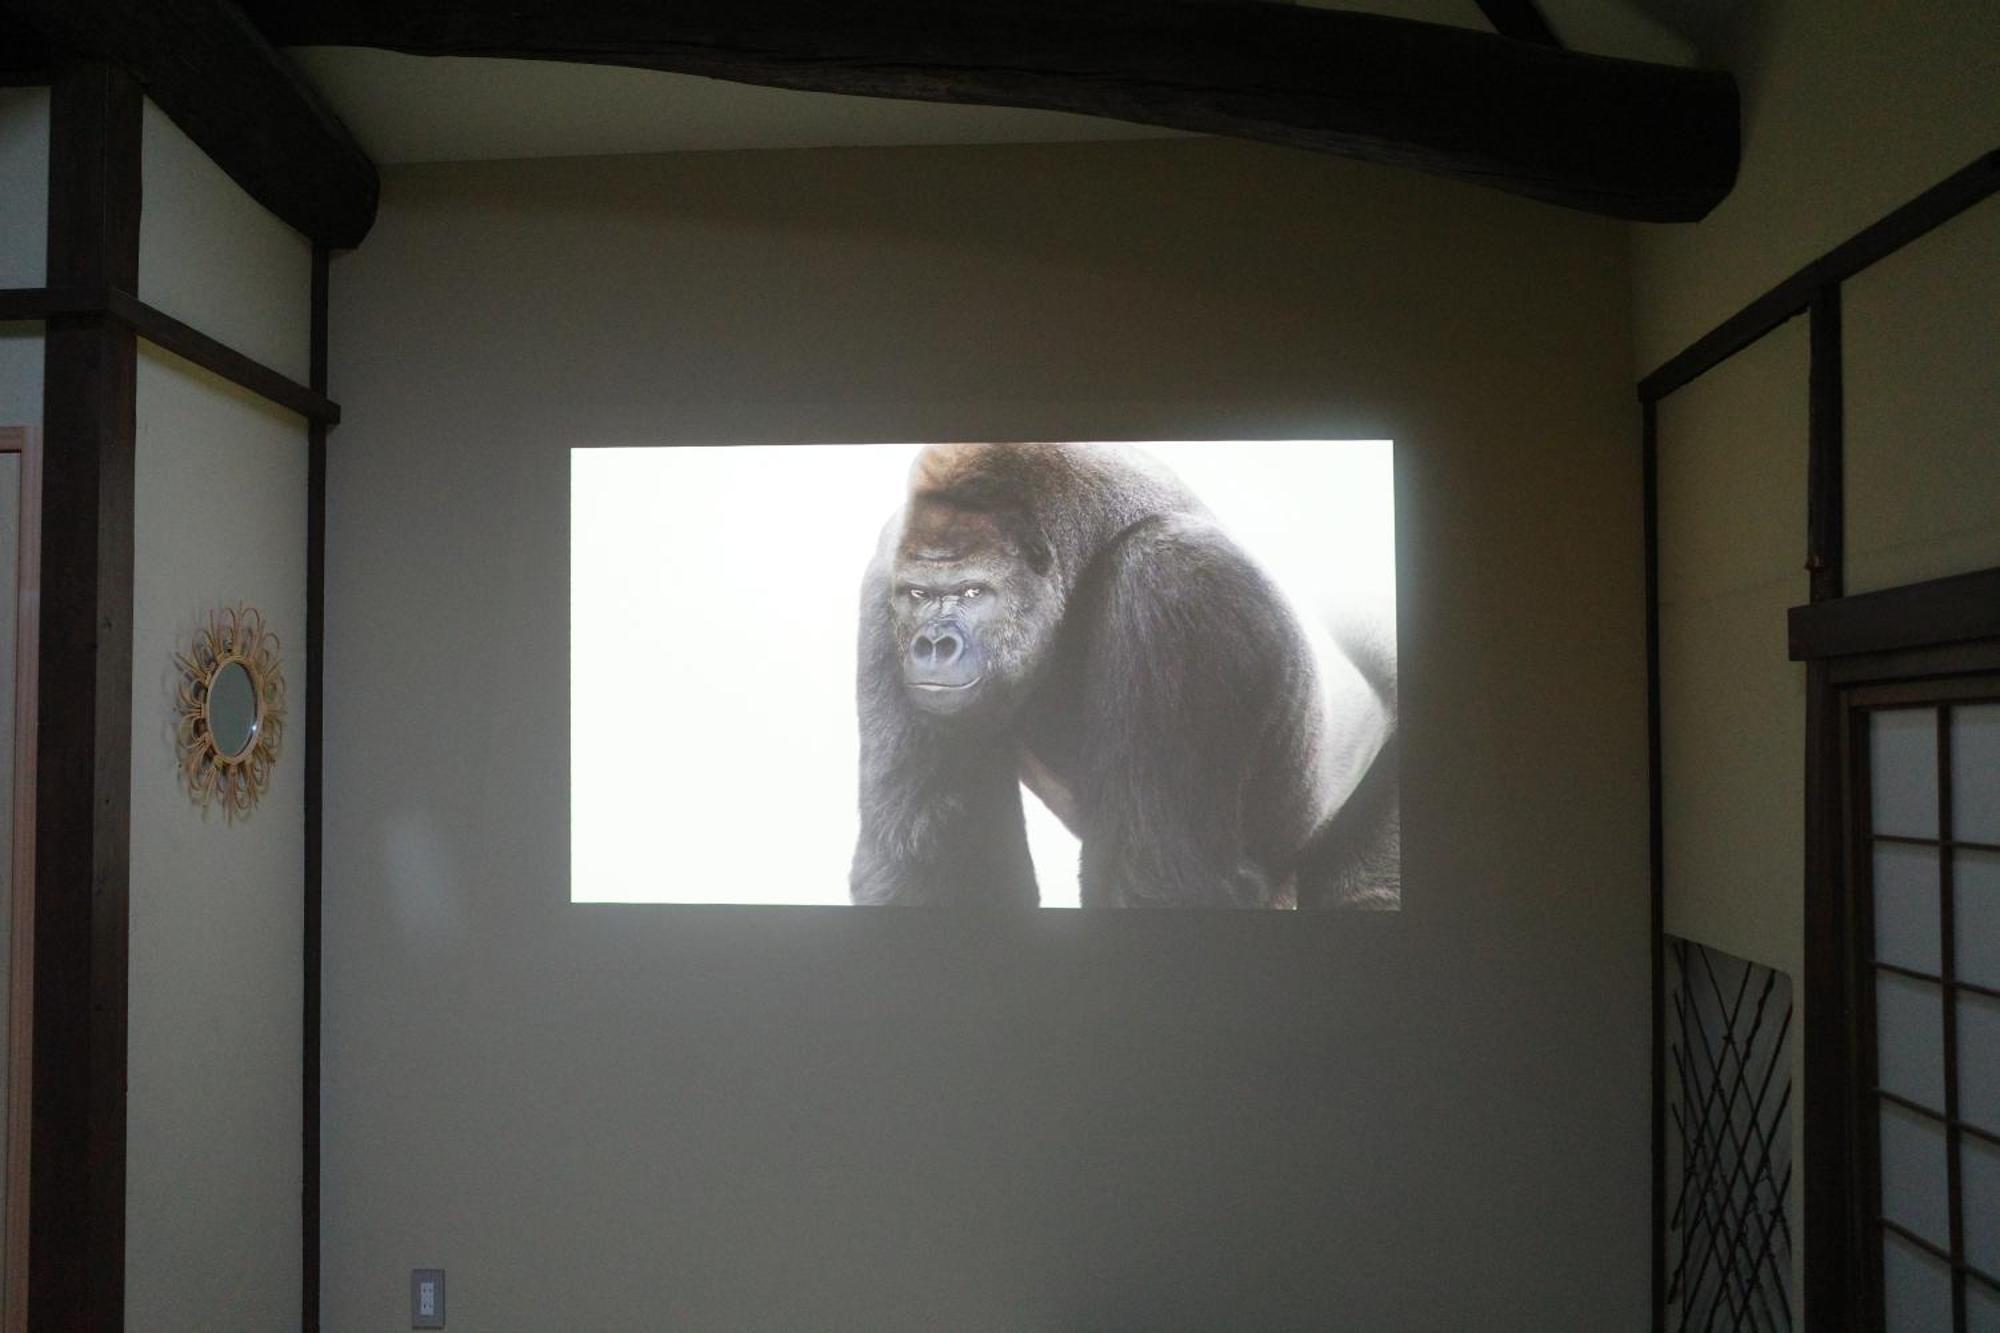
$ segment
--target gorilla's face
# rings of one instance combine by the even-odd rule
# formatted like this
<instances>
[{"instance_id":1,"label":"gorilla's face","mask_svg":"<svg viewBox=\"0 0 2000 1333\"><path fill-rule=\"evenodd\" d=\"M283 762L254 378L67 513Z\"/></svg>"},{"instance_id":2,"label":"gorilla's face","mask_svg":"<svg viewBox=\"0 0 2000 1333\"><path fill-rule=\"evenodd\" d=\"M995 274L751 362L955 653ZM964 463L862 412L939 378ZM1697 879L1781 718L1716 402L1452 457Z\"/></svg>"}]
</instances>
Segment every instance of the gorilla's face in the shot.
<instances>
[{"instance_id":1,"label":"gorilla's face","mask_svg":"<svg viewBox=\"0 0 2000 1333\"><path fill-rule=\"evenodd\" d=\"M989 514L931 502L913 506L892 568L889 591L892 632L899 649L905 693L914 707L932 716L958 718L1004 715L1023 692L1056 621L1057 593L1001 522Z\"/></svg>"}]
</instances>

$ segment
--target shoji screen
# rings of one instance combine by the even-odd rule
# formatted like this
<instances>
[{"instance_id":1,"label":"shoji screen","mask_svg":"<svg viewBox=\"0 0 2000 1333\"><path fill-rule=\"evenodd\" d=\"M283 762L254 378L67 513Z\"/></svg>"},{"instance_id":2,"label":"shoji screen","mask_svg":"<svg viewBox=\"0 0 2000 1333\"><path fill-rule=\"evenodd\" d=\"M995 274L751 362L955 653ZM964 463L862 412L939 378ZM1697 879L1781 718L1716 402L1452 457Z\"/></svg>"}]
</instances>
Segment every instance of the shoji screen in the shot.
<instances>
[{"instance_id":1,"label":"shoji screen","mask_svg":"<svg viewBox=\"0 0 2000 1333\"><path fill-rule=\"evenodd\" d=\"M1884 1327L1890 1331L1963 1328L1974 1333L2000 1333L2000 700L1875 707L1866 716L1864 755L1857 755L1855 869L1863 911L1872 916L1872 955L1862 1033L1873 1054L1873 1077L1862 1115L1864 1141L1872 1133Z\"/></svg>"}]
</instances>

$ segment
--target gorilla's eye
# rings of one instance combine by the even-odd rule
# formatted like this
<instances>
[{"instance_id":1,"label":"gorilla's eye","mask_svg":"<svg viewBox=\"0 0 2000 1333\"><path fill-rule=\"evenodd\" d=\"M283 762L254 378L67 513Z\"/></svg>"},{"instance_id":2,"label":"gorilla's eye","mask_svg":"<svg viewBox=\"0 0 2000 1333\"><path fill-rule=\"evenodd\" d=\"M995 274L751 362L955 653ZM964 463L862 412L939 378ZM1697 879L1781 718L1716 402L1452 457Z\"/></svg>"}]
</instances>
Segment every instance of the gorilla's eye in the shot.
<instances>
[{"instance_id":1,"label":"gorilla's eye","mask_svg":"<svg viewBox=\"0 0 2000 1333\"><path fill-rule=\"evenodd\" d=\"M981 596L987 591L982 585L971 585L964 588L960 594L961 599L967 601L973 600Z\"/></svg>"},{"instance_id":2,"label":"gorilla's eye","mask_svg":"<svg viewBox=\"0 0 2000 1333\"><path fill-rule=\"evenodd\" d=\"M904 595L909 598L912 602L921 603L928 600L929 594L926 589L914 586L904 588Z\"/></svg>"}]
</instances>

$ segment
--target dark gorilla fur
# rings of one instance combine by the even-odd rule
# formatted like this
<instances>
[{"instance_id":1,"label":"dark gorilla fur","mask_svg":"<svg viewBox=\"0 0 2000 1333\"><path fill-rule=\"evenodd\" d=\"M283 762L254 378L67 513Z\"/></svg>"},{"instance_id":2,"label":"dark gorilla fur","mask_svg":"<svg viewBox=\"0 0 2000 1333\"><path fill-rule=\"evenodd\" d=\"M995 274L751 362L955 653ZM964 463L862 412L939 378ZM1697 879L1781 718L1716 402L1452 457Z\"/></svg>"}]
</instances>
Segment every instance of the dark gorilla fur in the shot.
<instances>
[{"instance_id":1,"label":"dark gorilla fur","mask_svg":"<svg viewBox=\"0 0 2000 1333\"><path fill-rule=\"evenodd\" d=\"M931 445L914 464L908 501L887 525L862 587L858 684L861 829L851 872L852 899L862 904L1036 904L1039 895L1026 839L1020 787L1024 780L1080 838L1082 905L1283 907L1395 902L1397 824L1394 734L1340 810L1328 798L1328 719L1306 638L1278 591L1171 472L1141 453L1112 445ZM1393 700L1393 665L1358 663L1387 702Z\"/></svg>"}]
</instances>

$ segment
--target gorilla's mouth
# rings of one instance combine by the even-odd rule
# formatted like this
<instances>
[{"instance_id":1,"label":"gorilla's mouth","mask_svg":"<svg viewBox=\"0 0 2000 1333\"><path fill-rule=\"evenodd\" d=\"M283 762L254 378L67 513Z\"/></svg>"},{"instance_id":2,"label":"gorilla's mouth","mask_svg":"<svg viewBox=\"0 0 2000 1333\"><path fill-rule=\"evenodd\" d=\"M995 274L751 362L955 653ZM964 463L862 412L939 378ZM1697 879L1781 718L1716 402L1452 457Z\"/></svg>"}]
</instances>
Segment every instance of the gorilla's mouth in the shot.
<instances>
[{"instance_id":1,"label":"gorilla's mouth","mask_svg":"<svg viewBox=\"0 0 2000 1333\"><path fill-rule=\"evenodd\" d=\"M916 681L910 683L914 689L935 692L954 692L968 690L980 684L984 679L983 675L965 683L955 684L948 684Z\"/></svg>"},{"instance_id":2,"label":"gorilla's mouth","mask_svg":"<svg viewBox=\"0 0 2000 1333\"><path fill-rule=\"evenodd\" d=\"M905 678L910 706L918 711L942 717L962 714L977 707L986 697L986 692L980 688L986 681L986 672L963 682L935 679Z\"/></svg>"}]
</instances>

